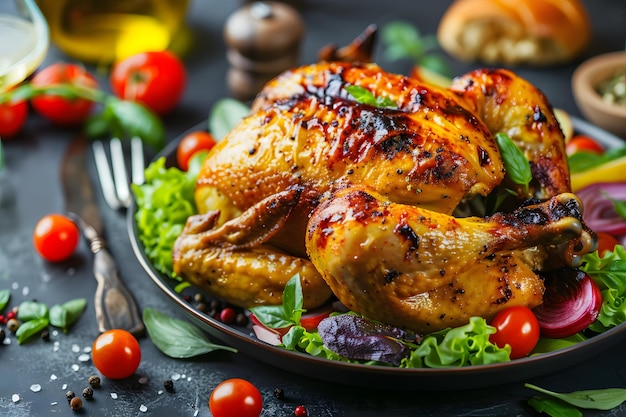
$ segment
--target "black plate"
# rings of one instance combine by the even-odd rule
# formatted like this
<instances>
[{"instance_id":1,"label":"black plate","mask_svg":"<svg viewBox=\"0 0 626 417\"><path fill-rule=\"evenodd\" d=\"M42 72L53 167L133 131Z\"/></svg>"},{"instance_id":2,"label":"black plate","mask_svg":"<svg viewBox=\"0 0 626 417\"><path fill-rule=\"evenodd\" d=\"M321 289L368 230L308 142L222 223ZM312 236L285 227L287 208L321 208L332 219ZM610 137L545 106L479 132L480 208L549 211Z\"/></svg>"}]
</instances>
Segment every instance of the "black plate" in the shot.
<instances>
[{"instance_id":1,"label":"black plate","mask_svg":"<svg viewBox=\"0 0 626 417\"><path fill-rule=\"evenodd\" d=\"M418 390L456 390L486 387L525 380L566 368L600 353L626 336L626 323L578 344L556 351L503 363L457 368L434 369L426 368L411 369L353 364L328 360L272 346L256 339L249 327L225 324L197 309L173 289L178 282L158 272L147 259L134 221L135 205L128 212L127 223L132 246L138 260L154 283L197 324L212 336L248 355L279 368L310 377L350 385L386 389L393 387ZM573 118L573 124L577 133L590 135L608 147L622 146L623 141L613 135L577 118ZM175 150L180 138L168 145L157 157L166 156L168 166L175 166ZM188 131L205 129L206 123L201 123Z\"/></svg>"}]
</instances>

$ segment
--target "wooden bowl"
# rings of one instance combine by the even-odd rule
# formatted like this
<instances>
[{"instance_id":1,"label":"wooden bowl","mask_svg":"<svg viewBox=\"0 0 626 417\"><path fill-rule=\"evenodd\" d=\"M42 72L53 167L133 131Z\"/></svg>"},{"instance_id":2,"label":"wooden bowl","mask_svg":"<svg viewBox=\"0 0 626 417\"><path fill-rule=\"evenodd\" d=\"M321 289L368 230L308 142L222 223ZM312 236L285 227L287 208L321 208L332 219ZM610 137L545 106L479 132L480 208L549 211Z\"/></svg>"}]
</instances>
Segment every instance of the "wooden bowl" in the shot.
<instances>
[{"instance_id":1,"label":"wooden bowl","mask_svg":"<svg viewBox=\"0 0 626 417\"><path fill-rule=\"evenodd\" d=\"M622 51L599 55L584 62L575 70L572 79L573 94L579 109L585 118L600 127L626 139L626 106L607 102L601 96L596 89L600 83L619 73L626 73L626 51Z\"/></svg>"}]
</instances>

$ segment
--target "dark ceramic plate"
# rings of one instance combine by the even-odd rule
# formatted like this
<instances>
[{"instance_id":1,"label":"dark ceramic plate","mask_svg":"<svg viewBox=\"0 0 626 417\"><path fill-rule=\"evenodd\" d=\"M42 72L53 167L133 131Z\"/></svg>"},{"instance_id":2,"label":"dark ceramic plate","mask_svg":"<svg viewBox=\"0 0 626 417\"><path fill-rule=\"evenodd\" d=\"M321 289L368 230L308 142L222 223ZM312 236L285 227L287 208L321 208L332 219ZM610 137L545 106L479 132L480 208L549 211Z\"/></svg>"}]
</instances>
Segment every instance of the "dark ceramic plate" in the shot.
<instances>
[{"instance_id":1,"label":"dark ceramic plate","mask_svg":"<svg viewBox=\"0 0 626 417\"><path fill-rule=\"evenodd\" d=\"M176 281L158 272L145 256L143 246L139 239L134 217L135 207L128 211L128 226L131 243L138 260L155 284L197 324L215 338L236 348L241 352L277 367L306 376L348 385L387 389L391 387L420 390L453 390L470 389L503 384L525 380L566 368L600 353L626 336L626 323L573 346L552 352L505 363L457 368L433 369L411 369L353 364L328 360L272 346L256 339L249 327L225 324L195 308L184 296L175 291ZM608 147L620 146L624 141L579 119L574 118L573 122L576 133L587 134L596 138ZM169 166L175 166L175 150L179 140L175 140L156 157L165 156ZM203 123L189 130L205 129Z\"/></svg>"}]
</instances>

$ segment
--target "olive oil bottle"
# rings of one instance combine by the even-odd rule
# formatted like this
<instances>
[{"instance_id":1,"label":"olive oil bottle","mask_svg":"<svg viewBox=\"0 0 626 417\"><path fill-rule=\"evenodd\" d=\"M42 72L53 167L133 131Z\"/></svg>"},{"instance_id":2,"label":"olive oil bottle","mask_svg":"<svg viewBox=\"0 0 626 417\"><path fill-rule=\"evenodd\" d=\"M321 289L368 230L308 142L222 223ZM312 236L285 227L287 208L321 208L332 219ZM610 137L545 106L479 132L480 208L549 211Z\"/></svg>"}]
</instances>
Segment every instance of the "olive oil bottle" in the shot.
<instances>
[{"instance_id":1,"label":"olive oil bottle","mask_svg":"<svg viewBox=\"0 0 626 417\"><path fill-rule=\"evenodd\" d=\"M180 37L189 36L185 27L185 17L190 0L36 0L49 25L52 42L67 54L82 61L96 63L109 63L140 52L161 50L172 48L173 44L180 41Z\"/></svg>"}]
</instances>

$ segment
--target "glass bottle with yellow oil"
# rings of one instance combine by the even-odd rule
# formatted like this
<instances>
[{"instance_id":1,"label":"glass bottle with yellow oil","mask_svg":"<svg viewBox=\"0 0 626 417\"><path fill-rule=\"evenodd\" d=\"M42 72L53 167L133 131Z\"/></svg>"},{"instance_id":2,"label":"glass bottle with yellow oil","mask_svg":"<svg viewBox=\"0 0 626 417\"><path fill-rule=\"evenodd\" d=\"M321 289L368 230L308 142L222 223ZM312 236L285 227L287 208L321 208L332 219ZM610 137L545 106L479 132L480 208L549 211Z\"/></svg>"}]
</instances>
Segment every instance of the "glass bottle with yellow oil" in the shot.
<instances>
[{"instance_id":1,"label":"glass bottle with yellow oil","mask_svg":"<svg viewBox=\"0 0 626 417\"><path fill-rule=\"evenodd\" d=\"M180 38L190 37L185 26L185 18L190 0L37 0L38 5L49 23L51 40L65 53L79 60L95 63L109 63L140 52L161 50L172 48L173 44L183 42Z\"/></svg>"}]
</instances>

